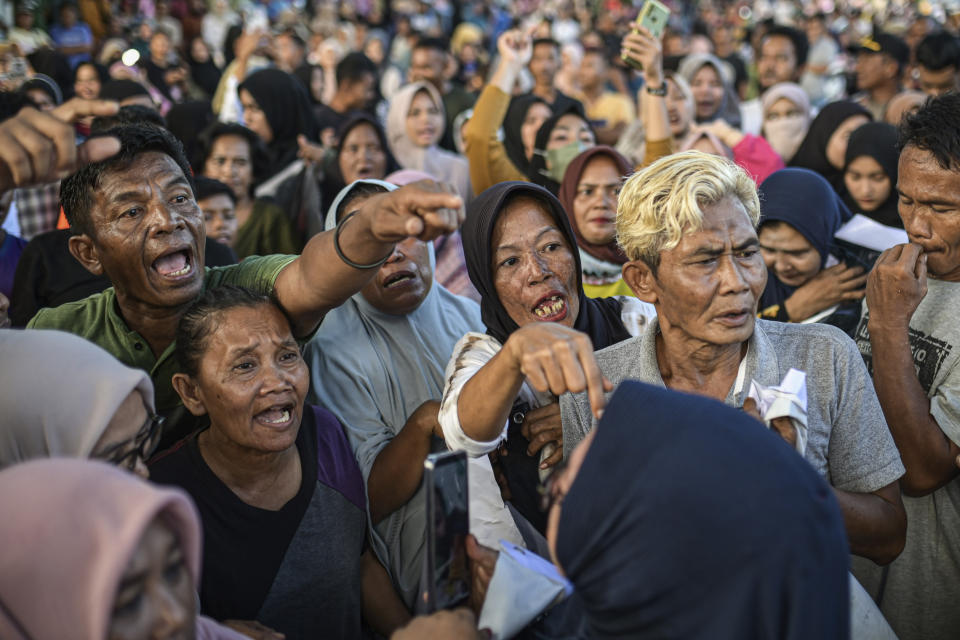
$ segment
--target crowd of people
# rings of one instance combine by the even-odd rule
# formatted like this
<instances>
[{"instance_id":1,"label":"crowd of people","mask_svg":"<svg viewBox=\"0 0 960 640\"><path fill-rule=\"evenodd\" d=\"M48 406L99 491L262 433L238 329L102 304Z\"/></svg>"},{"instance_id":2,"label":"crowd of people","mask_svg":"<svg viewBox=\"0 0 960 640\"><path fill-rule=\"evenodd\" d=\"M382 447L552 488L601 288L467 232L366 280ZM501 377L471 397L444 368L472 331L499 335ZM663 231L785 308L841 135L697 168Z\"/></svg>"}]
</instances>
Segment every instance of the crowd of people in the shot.
<instances>
[{"instance_id":1,"label":"crowd of people","mask_svg":"<svg viewBox=\"0 0 960 640\"><path fill-rule=\"evenodd\" d=\"M0 638L182 638L802 638L946 640L960 637L960 113L960 5L949 1L669 0L665 31L653 34L632 2L563 0L12 0L0 17ZM448 451L467 454L470 535L464 541L471 596L456 610L427 611L430 520L423 465L430 454ZM539 597L547 576L568 595Z\"/></svg>"}]
</instances>

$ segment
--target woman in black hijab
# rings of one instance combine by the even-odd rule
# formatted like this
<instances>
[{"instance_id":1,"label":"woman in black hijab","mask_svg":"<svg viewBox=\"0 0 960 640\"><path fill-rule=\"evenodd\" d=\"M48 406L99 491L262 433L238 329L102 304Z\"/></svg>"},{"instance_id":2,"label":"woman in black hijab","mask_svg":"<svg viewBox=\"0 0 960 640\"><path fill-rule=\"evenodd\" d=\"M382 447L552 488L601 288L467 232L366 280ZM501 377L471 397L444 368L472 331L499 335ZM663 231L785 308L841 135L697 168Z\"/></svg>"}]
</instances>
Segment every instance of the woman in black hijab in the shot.
<instances>
[{"instance_id":1,"label":"woman in black hijab","mask_svg":"<svg viewBox=\"0 0 960 640\"><path fill-rule=\"evenodd\" d=\"M221 78L222 72L212 60L209 48L200 36L192 38L186 51L186 59L188 63L192 82L209 98L213 98Z\"/></svg>"},{"instance_id":2,"label":"woman in black hijab","mask_svg":"<svg viewBox=\"0 0 960 640\"><path fill-rule=\"evenodd\" d=\"M491 187L471 201L461 233L469 278L481 296L481 315L487 334L469 333L456 346L449 365L439 417L447 447L477 456L493 451L504 441L507 455L501 458L514 506L542 533L545 521L538 505L538 474L562 458L562 433L557 395L586 387L589 378L597 385L595 398L602 404L602 386L593 353L641 332L653 308L631 297L589 299L583 291L580 259L575 236L560 202L545 188L526 182L507 182Z\"/></svg>"},{"instance_id":3,"label":"woman in black hijab","mask_svg":"<svg viewBox=\"0 0 960 640\"><path fill-rule=\"evenodd\" d=\"M533 94L527 94L514 97L510 101L502 126L504 134L503 145L508 157L516 169L525 175L529 172L531 156L527 154L522 135L524 124L531 109L535 105L543 105L549 114L550 106L541 98Z\"/></svg>"},{"instance_id":4,"label":"woman in black hijab","mask_svg":"<svg viewBox=\"0 0 960 640\"><path fill-rule=\"evenodd\" d=\"M846 639L850 634L848 583L849 553L842 516L830 486L776 434L748 415L713 400L628 381L621 384L601 422L571 455L566 469L550 481L548 538L554 560L575 586L574 597L582 604L588 619L587 638L696 638L756 640Z\"/></svg>"},{"instance_id":5,"label":"woman in black hijab","mask_svg":"<svg viewBox=\"0 0 960 640\"><path fill-rule=\"evenodd\" d=\"M318 129L309 98L300 81L288 73L270 68L256 71L245 79L238 87L239 96L244 107L244 124L260 136L266 144L271 157L266 178L275 175L297 160L299 151L298 136L302 135L310 142L318 143Z\"/></svg>"},{"instance_id":6,"label":"woman in black hijab","mask_svg":"<svg viewBox=\"0 0 960 640\"><path fill-rule=\"evenodd\" d=\"M822 175L831 185L838 194L843 193L843 171L845 154L849 137L853 130L873 119L870 112L859 104L849 101L836 101L825 106L811 124L806 136L788 166L810 169Z\"/></svg>"},{"instance_id":7,"label":"woman in black hijab","mask_svg":"<svg viewBox=\"0 0 960 640\"><path fill-rule=\"evenodd\" d=\"M558 194L565 171L574 158L584 151L596 145L596 136L588 121L580 103L575 103L556 113L542 125L537 134L533 156L525 173L530 181L547 189L554 195Z\"/></svg>"},{"instance_id":8,"label":"woman in black hijab","mask_svg":"<svg viewBox=\"0 0 960 640\"><path fill-rule=\"evenodd\" d=\"M904 228L898 212L898 198L896 189L899 155L896 127L886 123L867 123L855 130L850 136L845 156L844 183L844 201L851 211L862 214L884 225L899 228Z\"/></svg>"}]
</instances>

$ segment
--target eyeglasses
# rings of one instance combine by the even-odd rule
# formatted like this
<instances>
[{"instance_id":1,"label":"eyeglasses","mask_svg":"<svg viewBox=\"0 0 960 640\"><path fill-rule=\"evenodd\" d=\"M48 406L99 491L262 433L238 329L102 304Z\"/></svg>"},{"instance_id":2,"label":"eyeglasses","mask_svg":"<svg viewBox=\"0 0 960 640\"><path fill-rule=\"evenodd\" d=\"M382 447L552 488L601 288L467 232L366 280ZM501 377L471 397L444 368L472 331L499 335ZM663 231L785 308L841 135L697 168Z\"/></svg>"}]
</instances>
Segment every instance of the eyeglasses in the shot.
<instances>
[{"instance_id":1,"label":"eyeglasses","mask_svg":"<svg viewBox=\"0 0 960 640\"><path fill-rule=\"evenodd\" d=\"M142 427L132 439L115 445L97 457L116 466L130 470L134 470L138 460L146 461L154 452L159 442L165 417L154 414L150 414Z\"/></svg>"},{"instance_id":2,"label":"eyeglasses","mask_svg":"<svg viewBox=\"0 0 960 640\"><path fill-rule=\"evenodd\" d=\"M565 459L555 466L553 470L543 483L538 486L538 492L540 496L540 502L539 506L542 513L549 513L553 506L558 505L562 503L566 493L561 491L558 480L563 474L567 465L567 460Z\"/></svg>"}]
</instances>

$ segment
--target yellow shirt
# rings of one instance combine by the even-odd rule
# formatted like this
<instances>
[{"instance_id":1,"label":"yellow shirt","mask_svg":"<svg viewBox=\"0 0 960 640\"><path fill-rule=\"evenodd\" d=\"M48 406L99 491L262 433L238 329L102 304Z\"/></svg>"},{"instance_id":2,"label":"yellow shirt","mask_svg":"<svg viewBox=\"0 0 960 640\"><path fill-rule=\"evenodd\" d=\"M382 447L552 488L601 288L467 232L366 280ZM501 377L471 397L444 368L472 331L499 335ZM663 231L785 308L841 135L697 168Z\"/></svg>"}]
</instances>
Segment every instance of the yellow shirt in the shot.
<instances>
[{"instance_id":1,"label":"yellow shirt","mask_svg":"<svg viewBox=\"0 0 960 640\"><path fill-rule=\"evenodd\" d=\"M630 123L636 119L636 108L633 100L622 94L614 92L604 92L595 100L591 102L584 96L579 97L584 105L588 119L592 121L603 121L605 126L615 126L621 123Z\"/></svg>"},{"instance_id":2,"label":"yellow shirt","mask_svg":"<svg viewBox=\"0 0 960 640\"><path fill-rule=\"evenodd\" d=\"M617 281L607 284L595 285L584 283L583 288L586 295L591 298L601 298L618 296L622 295L634 297L634 293L621 277Z\"/></svg>"}]
</instances>

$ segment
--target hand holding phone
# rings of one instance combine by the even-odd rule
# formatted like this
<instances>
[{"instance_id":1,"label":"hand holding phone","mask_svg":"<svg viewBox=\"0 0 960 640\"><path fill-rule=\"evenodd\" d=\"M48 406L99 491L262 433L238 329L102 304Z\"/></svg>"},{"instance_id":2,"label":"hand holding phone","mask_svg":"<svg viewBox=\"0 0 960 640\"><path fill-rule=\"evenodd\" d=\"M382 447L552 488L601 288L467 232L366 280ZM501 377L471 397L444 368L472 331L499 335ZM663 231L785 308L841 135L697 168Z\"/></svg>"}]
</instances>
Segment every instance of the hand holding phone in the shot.
<instances>
[{"instance_id":1,"label":"hand holding phone","mask_svg":"<svg viewBox=\"0 0 960 640\"><path fill-rule=\"evenodd\" d=\"M424 481L426 489L427 513L427 551L425 557L425 574L424 603L429 613L441 609L451 609L466 602L471 593L471 572L466 543L469 532L469 509L466 454L461 451L428 455L424 465Z\"/></svg>"},{"instance_id":2,"label":"hand holding phone","mask_svg":"<svg viewBox=\"0 0 960 640\"><path fill-rule=\"evenodd\" d=\"M636 20L632 32L624 40L621 56L622 60L630 66L638 70L643 70L644 66L643 60L637 56L628 43L635 47L638 43L630 43L631 40L638 40L630 36L637 36L642 34L641 28L646 30L650 38L659 41L665 31L671 10L657 0L647 0Z\"/></svg>"}]
</instances>

